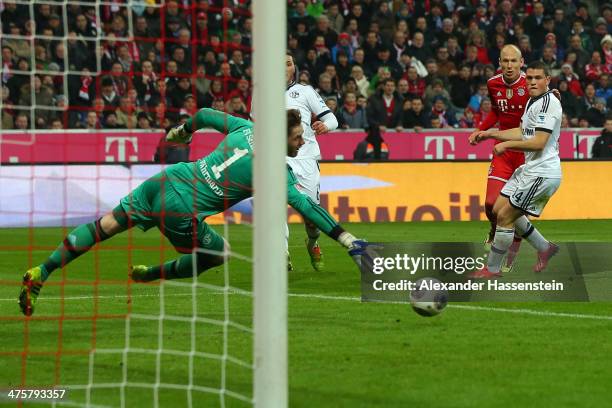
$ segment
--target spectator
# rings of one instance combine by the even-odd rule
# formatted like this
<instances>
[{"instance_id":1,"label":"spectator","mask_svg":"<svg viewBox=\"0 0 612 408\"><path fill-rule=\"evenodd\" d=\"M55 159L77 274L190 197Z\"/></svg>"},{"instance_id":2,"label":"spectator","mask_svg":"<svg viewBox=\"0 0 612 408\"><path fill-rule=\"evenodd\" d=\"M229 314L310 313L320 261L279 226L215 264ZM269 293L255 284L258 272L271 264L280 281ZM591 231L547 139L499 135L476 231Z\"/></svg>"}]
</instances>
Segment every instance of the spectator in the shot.
<instances>
[{"instance_id":1,"label":"spectator","mask_svg":"<svg viewBox=\"0 0 612 408\"><path fill-rule=\"evenodd\" d=\"M361 45L364 52L364 65L368 67L372 66L376 63L378 50L381 42L377 34L373 31L368 31L365 42ZM368 71L371 73L372 71Z\"/></svg>"},{"instance_id":2,"label":"spectator","mask_svg":"<svg viewBox=\"0 0 612 408\"><path fill-rule=\"evenodd\" d=\"M101 96L105 106L113 109L119 106L119 95L115 92L115 88L114 88L112 79L109 77L103 77L101 81Z\"/></svg>"},{"instance_id":3,"label":"spectator","mask_svg":"<svg viewBox=\"0 0 612 408\"><path fill-rule=\"evenodd\" d=\"M542 49L542 55L540 59L548 68L550 73L552 77L556 77L560 74L561 70L561 66L557 60L554 51L553 47L549 45L544 45Z\"/></svg>"},{"instance_id":4,"label":"spectator","mask_svg":"<svg viewBox=\"0 0 612 408\"><path fill-rule=\"evenodd\" d=\"M602 50L603 53L605 58L604 59L606 65L608 66L612 66L612 35L608 34L607 34L600 42Z\"/></svg>"},{"instance_id":5,"label":"spectator","mask_svg":"<svg viewBox=\"0 0 612 408\"><path fill-rule=\"evenodd\" d=\"M445 46L441 46L436 53L436 61L438 69L438 74L445 79L448 80L448 78L457 74L455 64L449 60L448 54L448 50Z\"/></svg>"},{"instance_id":6,"label":"spectator","mask_svg":"<svg viewBox=\"0 0 612 408\"><path fill-rule=\"evenodd\" d=\"M459 123L458 127L463 129L467 128L471 129L476 128L478 128L479 124L480 123L476 122L474 112L468 107L466 108L465 108L461 117L459 121Z\"/></svg>"},{"instance_id":7,"label":"spectator","mask_svg":"<svg viewBox=\"0 0 612 408\"><path fill-rule=\"evenodd\" d=\"M117 120L117 114L113 111L107 113L102 124L104 129L119 129L125 127L121 125L120 125Z\"/></svg>"},{"instance_id":8,"label":"spectator","mask_svg":"<svg viewBox=\"0 0 612 408\"><path fill-rule=\"evenodd\" d=\"M14 128L18 130L26 130L30 128L29 126L29 122L28 117L25 113L18 113L14 120Z\"/></svg>"},{"instance_id":9,"label":"spectator","mask_svg":"<svg viewBox=\"0 0 612 408\"><path fill-rule=\"evenodd\" d=\"M604 124L606 116L606 102L601 98L595 98L593 105L584 113L584 118L589 122L590 126L597 127L602 127Z\"/></svg>"},{"instance_id":10,"label":"spectator","mask_svg":"<svg viewBox=\"0 0 612 408\"><path fill-rule=\"evenodd\" d=\"M321 97L325 100L326 98L333 97L339 99L339 90L333 87L332 79L330 75L326 73L322 73L319 77L318 85L317 91Z\"/></svg>"},{"instance_id":11,"label":"spectator","mask_svg":"<svg viewBox=\"0 0 612 408\"><path fill-rule=\"evenodd\" d=\"M606 65L602 64L601 55L598 51L594 51L592 54L590 63L586 65L585 70L585 75L586 79L590 81L594 81L598 80L601 75L605 73L606 74L610 74L610 68Z\"/></svg>"},{"instance_id":12,"label":"spectator","mask_svg":"<svg viewBox=\"0 0 612 408\"><path fill-rule=\"evenodd\" d=\"M490 62L488 55L488 51L485 39L485 36L483 32L479 30L474 32L468 39L468 47L471 46L475 47L477 52L477 61L483 64L489 64Z\"/></svg>"},{"instance_id":13,"label":"spectator","mask_svg":"<svg viewBox=\"0 0 612 408\"><path fill-rule=\"evenodd\" d=\"M410 102L410 109L403 112L402 123L402 127L409 129L411 128L418 132L424 128L429 127L429 116L425 111L423 102L421 98L413 96Z\"/></svg>"},{"instance_id":14,"label":"spectator","mask_svg":"<svg viewBox=\"0 0 612 408\"><path fill-rule=\"evenodd\" d=\"M389 150L387 145L381 135L381 130L375 126L369 128L366 139L358 144L354 153L354 160L360 161L381 160L387 160L389 156Z\"/></svg>"},{"instance_id":15,"label":"spectator","mask_svg":"<svg viewBox=\"0 0 612 408\"><path fill-rule=\"evenodd\" d=\"M401 99L405 101L410 99L410 92L409 85L407 79L403 78L401 78L397 83L397 92Z\"/></svg>"},{"instance_id":16,"label":"spectator","mask_svg":"<svg viewBox=\"0 0 612 408\"><path fill-rule=\"evenodd\" d=\"M433 104L435 99L439 97L442 98L446 106L450 106L450 95L448 91L444 87L442 80L436 78L431 85L427 87L425 91L424 98L425 105L431 107Z\"/></svg>"},{"instance_id":17,"label":"spectator","mask_svg":"<svg viewBox=\"0 0 612 408\"><path fill-rule=\"evenodd\" d=\"M152 129L151 125L151 121L148 115L144 112L140 112L137 116L137 125L138 129L147 130L148 130Z\"/></svg>"},{"instance_id":18,"label":"spectator","mask_svg":"<svg viewBox=\"0 0 612 408\"><path fill-rule=\"evenodd\" d=\"M14 116L15 114L10 97L10 92L9 88L3 85L0 89L1 94L2 98L2 103L1 118L0 125L3 127L0 129L12 129L14 125Z\"/></svg>"},{"instance_id":19,"label":"spectator","mask_svg":"<svg viewBox=\"0 0 612 408\"><path fill-rule=\"evenodd\" d=\"M388 40L392 38L393 31L395 24L395 20L392 12L389 8L389 3L383 1L378 4L378 9L373 16L372 21L378 23L380 33L382 37Z\"/></svg>"},{"instance_id":20,"label":"spectator","mask_svg":"<svg viewBox=\"0 0 612 408\"><path fill-rule=\"evenodd\" d=\"M447 48L449 56L449 60L453 62L457 66L461 65L464 60L464 52L461 50L457 36L453 35L453 36L449 37L446 43Z\"/></svg>"},{"instance_id":21,"label":"spectator","mask_svg":"<svg viewBox=\"0 0 612 408\"><path fill-rule=\"evenodd\" d=\"M84 125L85 129L95 130L100 129L102 128L98 115L95 111L88 111Z\"/></svg>"},{"instance_id":22,"label":"spectator","mask_svg":"<svg viewBox=\"0 0 612 408\"><path fill-rule=\"evenodd\" d=\"M371 96L368 102L367 109L367 121L371 127L380 127L382 131L387 128L401 130L402 101L395 93L395 83L393 79L389 78L382 81L382 91Z\"/></svg>"},{"instance_id":23,"label":"spectator","mask_svg":"<svg viewBox=\"0 0 612 408\"><path fill-rule=\"evenodd\" d=\"M344 16L340 13L338 3L330 3L327 9L327 16L330 22L330 28L336 32L341 32L344 26Z\"/></svg>"},{"instance_id":24,"label":"spectator","mask_svg":"<svg viewBox=\"0 0 612 408\"><path fill-rule=\"evenodd\" d=\"M571 29L569 21L565 17L570 15L565 13L567 12L563 7L557 6L554 12L554 23L555 29L554 33L559 42L561 47L567 48L569 44L568 38L569 39L571 33Z\"/></svg>"},{"instance_id":25,"label":"spectator","mask_svg":"<svg viewBox=\"0 0 612 408\"><path fill-rule=\"evenodd\" d=\"M366 77L363 72L363 68L358 65L354 65L351 69L351 76L357 84L357 88L360 94L364 96L368 96L368 89L370 86L370 82Z\"/></svg>"},{"instance_id":26,"label":"spectator","mask_svg":"<svg viewBox=\"0 0 612 408\"><path fill-rule=\"evenodd\" d=\"M349 61L352 61L353 53L354 49L350 42L350 36L347 32L343 32L338 35L337 43L332 47L331 52L331 57L334 64L338 62L338 53L341 52L348 56Z\"/></svg>"},{"instance_id":27,"label":"spectator","mask_svg":"<svg viewBox=\"0 0 612 408\"><path fill-rule=\"evenodd\" d=\"M330 49L336 44L338 39L338 35L330 26L329 18L324 15L320 15L316 21L316 27L312 29L309 33L309 41L312 45L317 37L323 37L324 40L322 45L326 48Z\"/></svg>"},{"instance_id":28,"label":"spectator","mask_svg":"<svg viewBox=\"0 0 612 408\"><path fill-rule=\"evenodd\" d=\"M416 58L420 61L425 61L431 57L431 52L429 48L425 46L425 38L422 32L414 32L412 40L408 49L408 54L412 57Z\"/></svg>"},{"instance_id":29,"label":"spectator","mask_svg":"<svg viewBox=\"0 0 612 408\"><path fill-rule=\"evenodd\" d=\"M544 5L540 2L535 2L533 5L533 12L524 19L523 24L525 32L529 37L532 46L537 49L541 48L544 43L544 37L546 34L544 27Z\"/></svg>"},{"instance_id":30,"label":"spectator","mask_svg":"<svg viewBox=\"0 0 612 408\"><path fill-rule=\"evenodd\" d=\"M54 105L54 90L42 84L41 78L37 75L32 77L32 82L23 86L20 93L18 103L23 106L50 107ZM33 120L37 129L46 128L54 113L52 110L43 108L34 110L34 117L29 120Z\"/></svg>"},{"instance_id":31,"label":"spectator","mask_svg":"<svg viewBox=\"0 0 612 408\"><path fill-rule=\"evenodd\" d=\"M579 101L573 93L569 91L568 84L567 80L560 80L557 84L558 89L561 97L561 104L563 107L563 111L568 117L571 126L578 126L578 117L581 111L581 106Z\"/></svg>"},{"instance_id":32,"label":"spectator","mask_svg":"<svg viewBox=\"0 0 612 408\"><path fill-rule=\"evenodd\" d=\"M347 129L364 129L368 127L366 112L364 109L357 105L357 98L354 92L347 92L344 96L344 104L339 110L337 117L339 122L343 123L342 128Z\"/></svg>"},{"instance_id":33,"label":"spectator","mask_svg":"<svg viewBox=\"0 0 612 408\"><path fill-rule=\"evenodd\" d=\"M346 27L345 32L349 33L350 38L350 42L351 46L355 49L359 48L363 41L363 37L359 29L358 23L356 19L352 18L348 20L348 24Z\"/></svg>"},{"instance_id":34,"label":"spectator","mask_svg":"<svg viewBox=\"0 0 612 408\"><path fill-rule=\"evenodd\" d=\"M419 77L417 73L417 69L414 67L409 67L406 74L404 76L408 82L408 92L412 95L421 98L424 96L426 85L425 80Z\"/></svg>"},{"instance_id":35,"label":"spectator","mask_svg":"<svg viewBox=\"0 0 612 408\"><path fill-rule=\"evenodd\" d=\"M610 74L602 73L596 85L596 89L595 96L605 100L607 106L612 106L612 85L609 80Z\"/></svg>"},{"instance_id":36,"label":"spectator","mask_svg":"<svg viewBox=\"0 0 612 408\"><path fill-rule=\"evenodd\" d=\"M427 45L425 49L429 53L418 59L424 60L432 56L431 52L427 48L434 43L435 39L433 32L438 30L430 29L428 19L423 16L418 16L414 25L413 33L420 33L423 38L423 43ZM413 38L414 41L414 35Z\"/></svg>"},{"instance_id":37,"label":"spectator","mask_svg":"<svg viewBox=\"0 0 612 408\"><path fill-rule=\"evenodd\" d=\"M236 95L229 99L226 105L225 111L234 115L245 119L249 119L249 114L246 106L240 96ZM181 110L181 114L186 113L190 116L194 114L197 110L194 104L190 113L188 109ZM193 100L193 97L190 98Z\"/></svg>"},{"instance_id":38,"label":"spectator","mask_svg":"<svg viewBox=\"0 0 612 408\"><path fill-rule=\"evenodd\" d=\"M579 37L581 42L581 48L587 53L591 53L593 50L593 45L591 41L591 38L584 28L584 21L580 18L576 18L573 23L572 35Z\"/></svg>"},{"instance_id":39,"label":"spectator","mask_svg":"<svg viewBox=\"0 0 612 408\"><path fill-rule=\"evenodd\" d=\"M592 148L592 157L600 159L612 159L612 117L606 117L604 128L603 127L601 134L595 141Z\"/></svg>"},{"instance_id":40,"label":"spectator","mask_svg":"<svg viewBox=\"0 0 612 408\"><path fill-rule=\"evenodd\" d=\"M532 60L533 61L535 56L533 50L529 37L526 35L522 35L518 41L518 47L525 62L525 64L529 64Z\"/></svg>"},{"instance_id":41,"label":"spectator","mask_svg":"<svg viewBox=\"0 0 612 408\"><path fill-rule=\"evenodd\" d=\"M565 62L561 67L561 73L558 78L558 80L564 80L567 82L569 91L573 93L574 95L579 96L583 96L584 94L578 75L574 73L571 65Z\"/></svg>"},{"instance_id":42,"label":"spectator","mask_svg":"<svg viewBox=\"0 0 612 408\"><path fill-rule=\"evenodd\" d=\"M344 52L338 52L338 61L336 65L337 74L340 84L344 84L350 78L351 72L351 68L348 57Z\"/></svg>"},{"instance_id":43,"label":"spectator","mask_svg":"<svg viewBox=\"0 0 612 408\"><path fill-rule=\"evenodd\" d=\"M213 101L220 99L223 100L223 85L220 79L213 79L210 86L209 91L203 96L201 101L198 101L198 106L205 107L212 107Z\"/></svg>"},{"instance_id":44,"label":"spectator","mask_svg":"<svg viewBox=\"0 0 612 408\"><path fill-rule=\"evenodd\" d=\"M584 94L582 98L580 98L581 110L582 115L588 111L588 110L594 106L596 97L595 92L595 88L594 84L587 84L584 90Z\"/></svg>"},{"instance_id":45,"label":"spectator","mask_svg":"<svg viewBox=\"0 0 612 408\"><path fill-rule=\"evenodd\" d=\"M116 124L123 128L134 129L137 125L137 119L136 110L127 96L125 96L120 98L119 106L117 110L115 111L117 120Z\"/></svg>"},{"instance_id":46,"label":"spectator","mask_svg":"<svg viewBox=\"0 0 612 408\"><path fill-rule=\"evenodd\" d=\"M450 94L453 105L459 108L465 108L470 101L472 94L472 90L470 82L470 77L471 71L469 65L461 65L458 75L453 76L450 81L451 85L451 90Z\"/></svg>"},{"instance_id":47,"label":"spectator","mask_svg":"<svg viewBox=\"0 0 612 408\"><path fill-rule=\"evenodd\" d=\"M143 104L148 104L153 96L155 92L155 84L158 78L157 74L153 71L153 65L151 61L146 60L141 63L141 71L140 75L136 75L134 79L134 85Z\"/></svg>"},{"instance_id":48,"label":"spectator","mask_svg":"<svg viewBox=\"0 0 612 408\"><path fill-rule=\"evenodd\" d=\"M492 103L489 97L484 97L486 98L483 98L480 104L480 108L478 112L476 113L474 118L475 122L479 124L488 116L492 109Z\"/></svg>"},{"instance_id":49,"label":"spectator","mask_svg":"<svg viewBox=\"0 0 612 408\"><path fill-rule=\"evenodd\" d=\"M433 104L431 114L439 118L441 128L454 127L458 125L455 114L452 109L448 109L444 97L438 94L433 100Z\"/></svg>"},{"instance_id":50,"label":"spectator","mask_svg":"<svg viewBox=\"0 0 612 408\"><path fill-rule=\"evenodd\" d=\"M310 75L309 71L305 70L301 70L299 73L299 78L298 83L302 84L303 85L311 85L310 80Z\"/></svg>"},{"instance_id":51,"label":"spectator","mask_svg":"<svg viewBox=\"0 0 612 408\"><path fill-rule=\"evenodd\" d=\"M402 31L396 30L393 36L393 40L391 46L392 53L392 57L397 63L401 65L400 60L401 56L407 49L407 33Z\"/></svg>"},{"instance_id":52,"label":"spectator","mask_svg":"<svg viewBox=\"0 0 612 408\"><path fill-rule=\"evenodd\" d=\"M545 37L545 46L550 46L552 49L557 61L560 63L564 60L565 56L565 49L557 41L556 35L552 33L548 33Z\"/></svg>"},{"instance_id":53,"label":"spectator","mask_svg":"<svg viewBox=\"0 0 612 408\"><path fill-rule=\"evenodd\" d=\"M593 31L590 33L591 43L593 46L593 50L597 51L602 52L601 42L606 35L608 35L608 27L607 20L603 17L599 17L596 22L596 25ZM609 12L612 18L612 8Z\"/></svg>"},{"instance_id":54,"label":"spectator","mask_svg":"<svg viewBox=\"0 0 612 408\"><path fill-rule=\"evenodd\" d=\"M53 118L50 125L50 129L55 130L62 130L65 128L62 122L59 118Z\"/></svg>"},{"instance_id":55,"label":"spectator","mask_svg":"<svg viewBox=\"0 0 612 408\"><path fill-rule=\"evenodd\" d=\"M573 34L570 38L570 45L566 51L566 56L572 52L576 54L576 64L577 64L574 68L578 70L578 72L582 72L584 68L589 61L590 60L590 56L588 52L584 50L581 37L577 34Z\"/></svg>"},{"instance_id":56,"label":"spectator","mask_svg":"<svg viewBox=\"0 0 612 408\"><path fill-rule=\"evenodd\" d=\"M442 22L442 29L436 33L436 41L437 46L447 46L448 41L454 37L459 43L464 41L458 41L459 38L463 39L463 35L460 31L455 29L454 21L450 18L445 18ZM456 63L459 61L454 61L452 62Z\"/></svg>"},{"instance_id":57,"label":"spectator","mask_svg":"<svg viewBox=\"0 0 612 408\"><path fill-rule=\"evenodd\" d=\"M489 93L486 83L482 82L482 83L478 84L478 87L476 91L472 96L469 101L468 106L472 111L477 112L480 110L480 105L483 99L488 97Z\"/></svg>"},{"instance_id":58,"label":"spectator","mask_svg":"<svg viewBox=\"0 0 612 408\"><path fill-rule=\"evenodd\" d=\"M2 47L10 47L14 54L18 58L24 58L29 61L31 52L30 43L27 39L13 38L4 38L2 41ZM9 34L13 36L18 36L22 35L20 27L13 22L8 23L9 30Z\"/></svg>"}]
</instances>

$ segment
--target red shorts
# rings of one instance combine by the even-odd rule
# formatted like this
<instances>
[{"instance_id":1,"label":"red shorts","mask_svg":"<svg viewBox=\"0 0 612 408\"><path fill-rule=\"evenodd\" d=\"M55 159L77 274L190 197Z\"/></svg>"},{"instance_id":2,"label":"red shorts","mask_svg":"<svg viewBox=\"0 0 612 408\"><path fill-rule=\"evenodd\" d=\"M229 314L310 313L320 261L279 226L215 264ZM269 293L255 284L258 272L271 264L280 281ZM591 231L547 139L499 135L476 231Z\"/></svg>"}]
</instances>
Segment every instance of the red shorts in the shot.
<instances>
[{"instance_id":1,"label":"red shorts","mask_svg":"<svg viewBox=\"0 0 612 408\"><path fill-rule=\"evenodd\" d=\"M494 179L507 182L518 167L524 164L524 153L517 151L506 151L501 155L494 155L489 168L488 177L490 179Z\"/></svg>"}]
</instances>

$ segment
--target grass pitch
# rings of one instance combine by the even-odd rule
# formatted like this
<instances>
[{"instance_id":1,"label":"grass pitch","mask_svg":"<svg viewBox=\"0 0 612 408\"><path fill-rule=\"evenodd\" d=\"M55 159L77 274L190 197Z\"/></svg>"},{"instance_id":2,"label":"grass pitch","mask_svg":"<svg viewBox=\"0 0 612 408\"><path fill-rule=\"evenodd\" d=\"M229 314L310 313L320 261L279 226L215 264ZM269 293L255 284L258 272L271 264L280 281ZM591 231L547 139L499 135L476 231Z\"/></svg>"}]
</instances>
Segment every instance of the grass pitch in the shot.
<instances>
[{"instance_id":1,"label":"grass pitch","mask_svg":"<svg viewBox=\"0 0 612 408\"><path fill-rule=\"evenodd\" d=\"M326 238L322 240L327 272L317 273L311 270L303 244L303 226L291 225L291 252L296 271L289 275L290 407L599 407L609 405L612 380L612 303L487 303L450 305L439 317L422 319L405 304L359 303L359 273L341 247ZM20 276L30 264L38 264L61 240L66 231L58 228L0 230L0 318L3 330L0 339L0 385L3 395L12 387L44 388L57 384L72 386L67 395L71 404L82 405L87 399L88 384L91 405L140 407L153 406L155 398L161 407L187 407L189 395L193 406L250 406L240 398L252 398L252 371L243 363L251 364L252 296L233 292L227 295L213 287L192 287L189 280L163 285L127 284L127 264L154 263L175 257L173 249L154 230L144 234L138 231L116 237L72 263L63 271L55 271L42 291L33 320L22 319L16 301ZM445 223L368 224L346 226L348 230L371 241L481 241L488 226L482 222ZM544 235L555 241L612 241L612 221L536 222ZM229 264L229 286L251 291L251 269L249 263L234 259ZM232 225L229 236L233 251L250 256L250 228ZM221 267L202 274L198 283L223 286L227 272ZM125 324L128 311L133 317Z\"/></svg>"}]
</instances>

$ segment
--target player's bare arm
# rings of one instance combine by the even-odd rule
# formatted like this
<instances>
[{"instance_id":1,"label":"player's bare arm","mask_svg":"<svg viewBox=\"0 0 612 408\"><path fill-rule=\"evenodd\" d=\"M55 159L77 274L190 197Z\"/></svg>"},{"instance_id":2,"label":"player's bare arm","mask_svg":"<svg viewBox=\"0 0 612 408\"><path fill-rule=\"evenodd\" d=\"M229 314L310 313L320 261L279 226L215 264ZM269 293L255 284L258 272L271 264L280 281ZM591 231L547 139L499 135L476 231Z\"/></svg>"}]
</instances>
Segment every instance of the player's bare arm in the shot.
<instances>
[{"instance_id":1,"label":"player's bare arm","mask_svg":"<svg viewBox=\"0 0 612 408\"><path fill-rule=\"evenodd\" d=\"M516 128L501 131L499 130L475 131L471 136L470 134L469 142L474 145L479 143L482 141L493 138L503 142L508 141L519 141L522 139L520 126Z\"/></svg>"},{"instance_id":2,"label":"player's bare arm","mask_svg":"<svg viewBox=\"0 0 612 408\"><path fill-rule=\"evenodd\" d=\"M498 144L494 148L494 152L496 155L500 155L504 152L509 149L521 151L539 151L543 150L550 136L550 133L543 131L536 131L534 137L530 139L526 140L511 140Z\"/></svg>"}]
</instances>

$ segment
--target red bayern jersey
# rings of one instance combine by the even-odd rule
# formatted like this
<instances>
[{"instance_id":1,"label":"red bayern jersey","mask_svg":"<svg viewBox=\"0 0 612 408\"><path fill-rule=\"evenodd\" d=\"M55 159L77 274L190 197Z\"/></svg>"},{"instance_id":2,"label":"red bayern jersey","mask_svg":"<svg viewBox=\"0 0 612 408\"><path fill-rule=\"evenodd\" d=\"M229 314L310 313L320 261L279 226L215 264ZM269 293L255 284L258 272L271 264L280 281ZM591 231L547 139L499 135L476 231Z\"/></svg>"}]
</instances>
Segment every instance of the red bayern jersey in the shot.
<instances>
[{"instance_id":1,"label":"red bayern jersey","mask_svg":"<svg viewBox=\"0 0 612 408\"><path fill-rule=\"evenodd\" d=\"M499 120L499 129L504 130L519 127L522 115L529 99L525 73L521 72L518 79L510 84L506 83L501 73L492 77L487 81L487 85L492 104L492 110L479 127L483 131L495 126Z\"/></svg>"}]
</instances>

